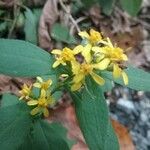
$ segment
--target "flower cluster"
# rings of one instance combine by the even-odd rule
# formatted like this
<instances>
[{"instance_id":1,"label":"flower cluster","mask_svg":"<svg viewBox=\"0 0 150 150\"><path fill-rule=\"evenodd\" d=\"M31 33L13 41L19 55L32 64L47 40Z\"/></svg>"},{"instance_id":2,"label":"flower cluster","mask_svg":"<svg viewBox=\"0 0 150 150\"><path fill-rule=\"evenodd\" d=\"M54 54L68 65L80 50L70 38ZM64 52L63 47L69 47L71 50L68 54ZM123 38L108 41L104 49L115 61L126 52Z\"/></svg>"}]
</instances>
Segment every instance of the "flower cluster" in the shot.
<instances>
[{"instance_id":1,"label":"flower cluster","mask_svg":"<svg viewBox=\"0 0 150 150\"><path fill-rule=\"evenodd\" d=\"M128 77L124 70L121 67L124 62L128 60L128 59L122 48L113 45L109 38L103 38L103 36L98 32L92 29L88 33L85 31L79 33L79 36L83 39L84 43L83 45L79 45L77 46L73 49L66 47L65 48L61 50L57 49L52 50L52 54L54 54L56 59L56 60L53 65L53 69L60 65L66 66L71 66L72 76L73 76L71 90L75 91L81 88L85 81L85 76L90 75L93 79L94 81L100 85L104 85L105 81L97 72L104 70L108 70L113 72L113 77L118 79L121 75L126 86L128 83ZM80 55L83 57L83 61L79 61L78 57L76 56Z\"/></svg>"},{"instance_id":2,"label":"flower cluster","mask_svg":"<svg viewBox=\"0 0 150 150\"><path fill-rule=\"evenodd\" d=\"M37 77L37 83L36 81L33 85L27 86L28 85L24 84L22 90L19 91L19 92L21 95L20 100L24 99L25 100L27 101L27 105L32 106L33 108L30 113L32 114L30 115L35 115L41 113L46 117L50 116L49 115L48 106L50 106L54 105L54 99L53 99L49 90L50 87L52 83L52 80L50 79L46 81L42 81L44 80L40 77ZM38 98L36 98L36 95L35 97L33 93L32 90L33 92L33 87L38 88L40 90L40 94Z\"/></svg>"}]
</instances>

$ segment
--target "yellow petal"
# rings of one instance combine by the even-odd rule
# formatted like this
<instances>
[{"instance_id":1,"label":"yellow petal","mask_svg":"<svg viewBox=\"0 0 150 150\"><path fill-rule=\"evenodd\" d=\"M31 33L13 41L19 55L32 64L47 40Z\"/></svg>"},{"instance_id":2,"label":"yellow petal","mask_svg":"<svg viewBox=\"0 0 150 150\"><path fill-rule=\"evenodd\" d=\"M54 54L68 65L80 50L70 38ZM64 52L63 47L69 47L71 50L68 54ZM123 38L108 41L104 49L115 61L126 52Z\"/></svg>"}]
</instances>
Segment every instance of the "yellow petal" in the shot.
<instances>
[{"instance_id":1,"label":"yellow petal","mask_svg":"<svg viewBox=\"0 0 150 150\"><path fill-rule=\"evenodd\" d=\"M127 55L123 54L122 53L122 57L124 61L127 61L128 59Z\"/></svg>"},{"instance_id":2,"label":"yellow petal","mask_svg":"<svg viewBox=\"0 0 150 150\"><path fill-rule=\"evenodd\" d=\"M49 115L49 110L46 108L44 108L43 113L45 117L48 117Z\"/></svg>"},{"instance_id":3,"label":"yellow petal","mask_svg":"<svg viewBox=\"0 0 150 150\"><path fill-rule=\"evenodd\" d=\"M22 96L18 99L21 100L25 97L23 96Z\"/></svg>"},{"instance_id":4,"label":"yellow petal","mask_svg":"<svg viewBox=\"0 0 150 150\"><path fill-rule=\"evenodd\" d=\"M82 55L83 55L87 63L90 63L92 61L91 52L92 45L91 44L87 44L84 48L83 52L82 50Z\"/></svg>"},{"instance_id":5,"label":"yellow petal","mask_svg":"<svg viewBox=\"0 0 150 150\"><path fill-rule=\"evenodd\" d=\"M76 75L75 75L73 79L73 82L76 83L80 82L84 79L85 75L81 73Z\"/></svg>"},{"instance_id":6,"label":"yellow petal","mask_svg":"<svg viewBox=\"0 0 150 150\"><path fill-rule=\"evenodd\" d=\"M28 89L28 87L25 83L23 86L23 89Z\"/></svg>"},{"instance_id":7,"label":"yellow petal","mask_svg":"<svg viewBox=\"0 0 150 150\"><path fill-rule=\"evenodd\" d=\"M35 108L31 110L30 114L32 115L36 115L40 110L40 108L39 107L35 107Z\"/></svg>"},{"instance_id":8,"label":"yellow petal","mask_svg":"<svg viewBox=\"0 0 150 150\"><path fill-rule=\"evenodd\" d=\"M89 34L85 31L81 31L83 32L79 32L78 34L80 37L89 39Z\"/></svg>"},{"instance_id":9,"label":"yellow petal","mask_svg":"<svg viewBox=\"0 0 150 150\"><path fill-rule=\"evenodd\" d=\"M104 59L98 63L93 65L93 68L101 70L103 70L107 68L110 62L111 61L107 58Z\"/></svg>"},{"instance_id":10,"label":"yellow petal","mask_svg":"<svg viewBox=\"0 0 150 150\"><path fill-rule=\"evenodd\" d=\"M126 86L128 83L128 78L127 74L123 71L122 70L122 75L124 83Z\"/></svg>"},{"instance_id":11,"label":"yellow petal","mask_svg":"<svg viewBox=\"0 0 150 150\"><path fill-rule=\"evenodd\" d=\"M113 45L110 39L108 37L107 39L107 45L111 47L112 49L113 47Z\"/></svg>"},{"instance_id":12,"label":"yellow petal","mask_svg":"<svg viewBox=\"0 0 150 150\"><path fill-rule=\"evenodd\" d=\"M81 45L76 46L73 50L73 52L75 55L81 53L83 51L84 47Z\"/></svg>"},{"instance_id":13,"label":"yellow petal","mask_svg":"<svg viewBox=\"0 0 150 150\"><path fill-rule=\"evenodd\" d=\"M50 79L46 81L46 83L48 86L52 85L52 80Z\"/></svg>"},{"instance_id":14,"label":"yellow petal","mask_svg":"<svg viewBox=\"0 0 150 150\"><path fill-rule=\"evenodd\" d=\"M82 83L80 82L78 83L74 83L71 87L71 91L75 91L80 89L82 85Z\"/></svg>"},{"instance_id":15,"label":"yellow petal","mask_svg":"<svg viewBox=\"0 0 150 150\"><path fill-rule=\"evenodd\" d=\"M37 105L38 103L38 101L36 100L31 100L27 102L27 105L33 106L31 105Z\"/></svg>"},{"instance_id":16,"label":"yellow petal","mask_svg":"<svg viewBox=\"0 0 150 150\"><path fill-rule=\"evenodd\" d=\"M71 62L72 70L73 74L78 74L80 70L80 64L78 62L74 61Z\"/></svg>"},{"instance_id":17,"label":"yellow petal","mask_svg":"<svg viewBox=\"0 0 150 150\"><path fill-rule=\"evenodd\" d=\"M61 55L62 51L58 49L54 49L54 51L53 49L51 53L57 55Z\"/></svg>"},{"instance_id":18,"label":"yellow petal","mask_svg":"<svg viewBox=\"0 0 150 150\"><path fill-rule=\"evenodd\" d=\"M42 78L38 76L39 77L36 77L37 80L42 83L43 81L43 79Z\"/></svg>"},{"instance_id":19,"label":"yellow petal","mask_svg":"<svg viewBox=\"0 0 150 150\"><path fill-rule=\"evenodd\" d=\"M121 68L118 68L120 67L116 64L114 64L113 67L113 77L115 78L119 78L121 75L121 70L122 72Z\"/></svg>"},{"instance_id":20,"label":"yellow petal","mask_svg":"<svg viewBox=\"0 0 150 150\"><path fill-rule=\"evenodd\" d=\"M33 86L39 88L41 88L41 84L39 83L34 83Z\"/></svg>"},{"instance_id":21,"label":"yellow petal","mask_svg":"<svg viewBox=\"0 0 150 150\"><path fill-rule=\"evenodd\" d=\"M103 78L93 72L90 74L97 84L98 83L100 85L104 85L105 81Z\"/></svg>"},{"instance_id":22,"label":"yellow petal","mask_svg":"<svg viewBox=\"0 0 150 150\"><path fill-rule=\"evenodd\" d=\"M55 61L52 67L55 68L61 64L62 63L58 60L56 61Z\"/></svg>"},{"instance_id":23,"label":"yellow petal","mask_svg":"<svg viewBox=\"0 0 150 150\"><path fill-rule=\"evenodd\" d=\"M45 98L46 96L46 92L43 88L41 91L40 98Z\"/></svg>"}]
</instances>

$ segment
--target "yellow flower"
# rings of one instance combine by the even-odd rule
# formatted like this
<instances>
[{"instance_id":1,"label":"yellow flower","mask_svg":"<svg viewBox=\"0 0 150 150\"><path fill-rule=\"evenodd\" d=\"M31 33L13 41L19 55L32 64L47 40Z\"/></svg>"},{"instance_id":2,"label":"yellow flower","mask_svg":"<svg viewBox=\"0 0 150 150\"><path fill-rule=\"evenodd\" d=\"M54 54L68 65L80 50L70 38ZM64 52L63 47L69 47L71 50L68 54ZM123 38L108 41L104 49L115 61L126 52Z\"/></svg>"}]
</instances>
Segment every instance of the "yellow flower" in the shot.
<instances>
[{"instance_id":1,"label":"yellow flower","mask_svg":"<svg viewBox=\"0 0 150 150\"><path fill-rule=\"evenodd\" d=\"M46 81L42 81L44 80L40 77L37 77L37 81L39 82L34 83L33 86L39 88L46 90L50 87L48 86L51 86L52 82L52 80L50 79Z\"/></svg>"},{"instance_id":2,"label":"yellow flower","mask_svg":"<svg viewBox=\"0 0 150 150\"><path fill-rule=\"evenodd\" d=\"M75 57L74 56L81 52L82 47L83 46L79 45L77 46L72 50L71 49L66 47L62 50L56 49L52 50L52 52L51 53L56 55L56 60L53 65L53 68L55 68L61 64L64 65L66 65L66 62L70 61L68 62L75 61Z\"/></svg>"},{"instance_id":3,"label":"yellow flower","mask_svg":"<svg viewBox=\"0 0 150 150\"><path fill-rule=\"evenodd\" d=\"M126 55L124 53L123 49L122 49L119 47L115 47L111 44L113 43L108 43L108 45L103 47L100 47L96 46L92 48L92 52L93 51L96 53L102 54L99 56L103 55L105 57L110 59L110 61L114 62L127 61L128 59Z\"/></svg>"},{"instance_id":4,"label":"yellow flower","mask_svg":"<svg viewBox=\"0 0 150 150\"><path fill-rule=\"evenodd\" d=\"M119 48L121 47L114 47L109 38L107 38L107 42L103 44L105 44L105 46L104 47L100 47L96 46L92 48L92 52L93 51L98 54L99 52L99 57L104 57L104 59L109 59L110 62L108 63L111 64L113 67L113 77L115 78L119 78L121 75L123 78L124 84L127 85L128 83L128 77L126 73L120 68L118 64L128 60L127 55L125 54L124 53L123 49Z\"/></svg>"},{"instance_id":5,"label":"yellow flower","mask_svg":"<svg viewBox=\"0 0 150 150\"><path fill-rule=\"evenodd\" d=\"M20 100L24 99L22 98L29 99L29 97L31 93L32 85L28 86L25 84L24 84L22 88L23 89L18 92L22 95L21 96L19 99Z\"/></svg>"},{"instance_id":6,"label":"yellow flower","mask_svg":"<svg viewBox=\"0 0 150 150\"><path fill-rule=\"evenodd\" d=\"M74 91L79 90L77 89L81 89L80 88L84 82L86 76L89 75L94 79L94 81L100 85L103 85L105 82L105 80L94 72L94 70L102 70L106 69L109 63L109 59L105 59L101 61L101 62L93 64L90 62L85 62L81 64L77 62L73 62L72 65L72 71L74 76L73 79L73 85L71 86L71 90Z\"/></svg>"},{"instance_id":7,"label":"yellow flower","mask_svg":"<svg viewBox=\"0 0 150 150\"><path fill-rule=\"evenodd\" d=\"M54 103L54 101L52 97L50 96L52 95L48 95L47 97L46 91L42 89L41 92L40 97L36 100L32 99L27 102L27 105L32 106L36 106L35 108L31 110L30 114L33 115L35 115L39 113L43 113L45 117L48 117L49 116L49 112L48 107L49 105L53 105Z\"/></svg>"},{"instance_id":8,"label":"yellow flower","mask_svg":"<svg viewBox=\"0 0 150 150\"><path fill-rule=\"evenodd\" d=\"M102 35L98 32L93 29L90 29L89 34L85 31L80 32L77 34L83 38L83 39L87 39L92 45L94 45L98 43L102 40Z\"/></svg>"}]
</instances>

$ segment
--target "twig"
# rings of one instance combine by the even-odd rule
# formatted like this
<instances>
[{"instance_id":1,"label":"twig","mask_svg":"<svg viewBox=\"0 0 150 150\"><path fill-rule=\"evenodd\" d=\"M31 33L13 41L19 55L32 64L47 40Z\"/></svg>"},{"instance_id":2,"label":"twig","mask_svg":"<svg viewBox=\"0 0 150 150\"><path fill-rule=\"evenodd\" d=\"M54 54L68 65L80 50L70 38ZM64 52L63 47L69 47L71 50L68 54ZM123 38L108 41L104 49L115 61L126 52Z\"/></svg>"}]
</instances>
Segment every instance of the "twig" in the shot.
<instances>
[{"instance_id":1,"label":"twig","mask_svg":"<svg viewBox=\"0 0 150 150\"><path fill-rule=\"evenodd\" d=\"M8 38L11 38L12 34L13 31L17 22L19 14L20 14L20 6L19 8L15 2L14 7L14 20L8 34Z\"/></svg>"},{"instance_id":2,"label":"twig","mask_svg":"<svg viewBox=\"0 0 150 150\"><path fill-rule=\"evenodd\" d=\"M0 18L0 20L5 21L12 22L12 20L7 18Z\"/></svg>"},{"instance_id":3,"label":"twig","mask_svg":"<svg viewBox=\"0 0 150 150\"><path fill-rule=\"evenodd\" d=\"M78 18L76 21L77 24L81 22L86 19L88 18L85 16L82 17ZM70 32L70 34L72 34L75 26L74 23L71 27Z\"/></svg>"},{"instance_id":4,"label":"twig","mask_svg":"<svg viewBox=\"0 0 150 150\"><path fill-rule=\"evenodd\" d=\"M72 16L68 10L67 9L62 0L59 0L59 2L64 11L69 15L69 18L72 22L76 28L79 33L81 31L76 21Z\"/></svg>"},{"instance_id":5,"label":"twig","mask_svg":"<svg viewBox=\"0 0 150 150\"><path fill-rule=\"evenodd\" d=\"M136 18L133 20L135 21L143 26L148 30L150 30L150 26L149 23L147 23L144 21L140 19Z\"/></svg>"}]
</instances>

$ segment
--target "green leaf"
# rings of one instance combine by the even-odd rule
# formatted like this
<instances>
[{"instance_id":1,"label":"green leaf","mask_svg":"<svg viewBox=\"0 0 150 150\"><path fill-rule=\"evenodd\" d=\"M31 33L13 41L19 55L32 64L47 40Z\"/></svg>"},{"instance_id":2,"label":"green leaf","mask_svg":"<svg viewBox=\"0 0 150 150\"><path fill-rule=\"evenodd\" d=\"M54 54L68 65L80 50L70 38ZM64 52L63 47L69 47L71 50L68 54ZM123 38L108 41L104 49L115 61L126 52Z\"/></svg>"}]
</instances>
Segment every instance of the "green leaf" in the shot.
<instances>
[{"instance_id":1,"label":"green leaf","mask_svg":"<svg viewBox=\"0 0 150 150\"><path fill-rule=\"evenodd\" d=\"M1 58L0 65L0 73L3 74L14 76L30 77L34 77L42 75L50 74L54 73L54 72L51 66L52 66L52 58L50 54L38 47L27 42L19 40L0 39L0 60Z\"/></svg>"},{"instance_id":2,"label":"green leaf","mask_svg":"<svg viewBox=\"0 0 150 150\"><path fill-rule=\"evenodd\" d=\"M121 5L124 10L128 12L132 17L133 15L133 17L137 15L138 11L139 11L141 6L142 0L120 0Z\"/></svg>"},{"instance_id":3,"label":"green leaf","mask_svg":"<svg viewBox=\"0 0 150 150\"><path fill-rule=\"evenodd\" d=\"M128 87L135 90L150 91L150 73L148 73L140 69L132 67L127 67L129 68L124 71L127 73L129 80L129 84L126 86ZM103 76L111 80L115 80L113 81L115 82L124 86L125 86L122 79L121 78L117 79L115 79L112 77L112 73L108 72L103 72L102 75Z\"/></svg>"},{"instance_id":4,"label":"green leaf","mask_svg":"<svg viewBox=\"0 0 150 150\"><path fill-rule=\"evenodd\" d=\"M56 40L57 41L64 42L68 44L75 44L76 43L76 39L71 35L70 35L68 27L62 25L58 23L54 24L52 27L51 34L52 38Z\"/></svg>"},{"instance_id":5,"label":"green leaf","mask_svg":"<svg viewBox=\"0 0 150 150\"><path fill-rule=\"evenodd\" d=\"M112 126L111 122L109 121L107 132L107 140L105 142L105 146L104 150L119 150L120 149L119 146L118 139L116 135Z\"/></svg>"},{"instance_id":6,"label":"green leaf","mask_svg":"<svg viewBox=\"0 0 150 150\"><path fill-rule=\"evenodd\" d=\"M37 33L37 22L36 17L32 12L30 9L26 8L25 15L25 23L24 27L25 37L26 41L28 41L36 45L37 45L37 36L38 38Z\"/></svg>"},{"instance_id":7,"label":"green leaf","mask_svg":"<svg viewBox=\"0 0 150 150\"><path fill-rule=\"evenodd\" d=\"M39 150L43 150L41 149L48 150L70 150L71 147L70 142L67 138L67 134L66 129L61 126L61 125L57 123L53 123L51 124L46 121L42 120L38 120L40 121L35 122L34 127L33 125L32 139L33 137L32 142L34 146L34 149Z\"/></svg>"},{"instance_id":8,"label":"green leaf","mask_svg":"<svg viewBox=\"0 0 150 150\"><path fill-rule=\"evenodd\" d=\"M99 3L102 8L102 10L106 15L110 15L112 12L114 4L116 0L106 0L108 1L104 0L98 0Z\"/></svg>"},{"instance_id":9,"label":"green leaf","mask_svg":"<svg viewBox=\"0 0 150 150\"><path fill-rule=\"evenodd\" d=\"M4 14L6 12L4 10L0 10L0 16Z\"/></svg>"},{"instance_id":10,"label":"green leaf","mask_svg":"<svg viewBox=\"0 0 150 150\"><path fill-rule=\"evenodd\" d=\"M98 0L81 0L84 5L86 8L90 8L92 6L96 3L98 3Z\"/></svg>"},{"instance_id":11,"label":"green leaf","mask_svg":"<svg viewBox=\"0 0 150 150\"><path fill-rule=\"evenodd\" d=\"M79 0L75 0L73 1L72 2L71 8L71 12L74 16L75 15L80 11L81 11L82 7L83 9L83 5L82 2Z\"/></svg>"},{"instance_id":12,"label":"green leaf","mask_svg":"<svg viewBox=\"0 0 150 150\"><path fill-rule=\"evenodd\" d=\"M106 83L102 86L101 87L103 92L107 92L112 90L113 86L113 82L106 78L104 78L105 82Z\"/></svg>"},{"instance_id":13,"label":"green leaf","mask_svg":"<svg viewBox=\"0 0 150 150\"><path fill-rule=\"evenodd\" d=\"M1 23L0 24L0 32L4 31L5 30L7 26L7 22L3 22Z\"/></svg>"},{"instance_id":14,"label":"green leaf","mask_svg":"<svg viewBox=\"0 0 150 150\"><path fill-rule=\"evenodd\" d=\"M6 93L2 95L1 106L1 108L6 107L20 103L19 102L19 100L17 96L7 93Z\"/></svg>"},{"instance_id":15,"label":"green leaf","mask_svg":"<svg viewBox=\"0 0 150 150\"><path fill-rule=\"evenodd\" d=\"M108 109L107 106L103 93L99 86L90 78L85 82L87 83L87 87L85 88L81 91L77 93L71 93L73 100L75 104L75 107L77 118L79 122L80 127L86 141L90 149L91 150L108 150L110 149L105 149L105 144L108 139L110 140L114 140L108 136L109 132L112 136L113 134L111 132L109 125ZM114 144L113 142L111 150L116 150L116 141Z\"/></svg>"},{"instance_id":16,"label":"green leaf","mask_svg":"<svg viewBox=\"0 0 150 150\"><path fill-rule=\"evenodd\" d=\"M0 144L0 148L3 150L15 150L23 143L27 136L27 133L29 133L31 124L32 123L29 112L28 108L26 105L26 104L19 102L21 103L19 103L15 105L11 105L7 107L0 108Z\"/></svg>"}]
</instances>

